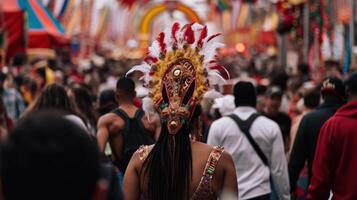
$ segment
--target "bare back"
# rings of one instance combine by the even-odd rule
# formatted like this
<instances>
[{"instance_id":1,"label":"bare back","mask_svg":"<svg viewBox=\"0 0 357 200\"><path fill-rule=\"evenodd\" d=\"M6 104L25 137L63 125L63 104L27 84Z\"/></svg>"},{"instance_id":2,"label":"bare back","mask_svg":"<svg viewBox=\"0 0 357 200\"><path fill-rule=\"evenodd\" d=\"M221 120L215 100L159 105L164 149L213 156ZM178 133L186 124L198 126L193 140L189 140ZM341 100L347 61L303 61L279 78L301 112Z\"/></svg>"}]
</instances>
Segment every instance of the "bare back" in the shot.
<instances>
[{"instance_id":1,"label":"bare back","mask_svg":"<svg viewBox=\"0 0 357 200\"><path fill-rule=\"evenodd\" d=\"M211 185L212 193L208 199L216 199L218 196L227 195L231 197L227 199L238 199L238 188L237 186L235 169L233 161L229 153L223 152L218 159L218 163L215 167L213 175L211 179ZM207 197L202 197L202 193L197 197L197 190L201 188L204 173L207 165L207 162L214 149L213 147L199 142L191 142L192 152L192 166L193 174L190 187L190 196L194 199L207 199ZM141 194L147 194L148 186L147 188L147 183L143 183L145 179L144 175L139 176L141 169L143 166L142 152L135 153L130 162L124 179L124 183L123 187L124 191L125 199L134 200L139 199ZM147 155L149 151L151 151L152 145L144 155L145 154ZM140 185L144 185L141 188Z\"/></svg>"}]
</instances>

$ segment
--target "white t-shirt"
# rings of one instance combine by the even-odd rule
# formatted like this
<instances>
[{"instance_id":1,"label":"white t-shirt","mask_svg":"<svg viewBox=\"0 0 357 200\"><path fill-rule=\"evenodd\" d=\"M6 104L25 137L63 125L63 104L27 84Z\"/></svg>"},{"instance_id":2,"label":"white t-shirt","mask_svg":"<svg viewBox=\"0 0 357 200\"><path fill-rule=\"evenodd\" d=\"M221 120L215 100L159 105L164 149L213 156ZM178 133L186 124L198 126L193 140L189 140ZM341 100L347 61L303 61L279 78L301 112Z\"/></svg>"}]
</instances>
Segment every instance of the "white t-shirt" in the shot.
<instances>
[{"instance_id":1,"label":"white t-shirt","mask_svg":"<svg viewBox=\"0 0 357 200\"><path fill-rule=\"evenodd\" d=\"M264 164L246 137L241 131L233 119L228 117L224 117L212 123L209 133L207 143L214 146L219 145L223 146L227 152L231 154L234 162L237 175L237 179L239 192L239 199L249 199L271 193L270 176L272 179L279 199L290 199L290 187L287 166L287 162L284 151L282 136L279 126L273 121L263 116L259 116L253 123L250 129L250 133L256 142L267 157L270 168L265 165ZM242 106L235 109L233 113L243 120L245 120L252 114L257 112L254 108Z\"/></svg>"}]
</instances>

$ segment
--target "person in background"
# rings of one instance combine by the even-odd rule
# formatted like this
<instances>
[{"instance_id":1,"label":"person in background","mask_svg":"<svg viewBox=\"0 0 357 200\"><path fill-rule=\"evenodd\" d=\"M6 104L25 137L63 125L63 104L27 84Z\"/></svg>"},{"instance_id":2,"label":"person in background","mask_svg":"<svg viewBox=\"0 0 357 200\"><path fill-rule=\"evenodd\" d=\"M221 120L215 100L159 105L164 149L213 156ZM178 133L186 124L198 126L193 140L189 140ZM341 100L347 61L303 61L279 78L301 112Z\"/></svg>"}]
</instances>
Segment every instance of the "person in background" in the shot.
<instances>
[{"instance_id":1,"label":"person in background","mask_svg":"<svg viewBox=\"0 0 357 200\"><path fill-rule=\"evenodd\" d=\"M98 128L97 139L100 152L104 153L107 142L109 142L113 156L113 161L120 171L120 175L124 174L131 157L134 152L142 145L154 144L154 135L160 130L158 125L149 122L143 111L135 106L133 100L136 95L135 88L135 84L133 80L127 77L123 77L117 81L116 98L119 105L116 109L104 115L99 118L97 128Z\"/></svg>"},{"instance_id":2,"label":"person in background","mask_svg":"<svg viewBox=\"0 0 357 200\"><path fill-rule=\"evenodd\" d=\"M11 119L9 118L5 107L1 98L0 99L0 142L5 140L7 137L9 130L11 130L13 125L13 123Z\"/></svg>"},{"instance_id":3,"label":"person in background","mask_svg":"<svg viewBox=\"0 0 357 200\"><path fill-rule=\"evenodd\" d=\"M51 84L53 84L55 81L55 76L53 70L48 66L49 64L47 59L41 57L37 57L33 59L30 64L32 68L32 77L35 81L39 89L43 89L46 85Z\"/></svg>"},{"instance_id":4,"label":"person in background","mask_svg":"<svg viewBox=\"0 0 357 200\"><path fill-rule=\"evenodd\" d=\"M279 126L273 121L264 116L258 115L254 121L251 121L249 131L253 139L262 153L266 162L262 158L242 131L242 128L230 117L224 117L212 123L208 137L208 144L213 145L220 145L224 147L227 152L231 154L235 164L235 168L237 176L237 180L239 187L239 199L250 200L264 200L269 199L272 192L270 178L271 177L279 198L286 200L290 199L288 174L283 142L281 132ZM257 102L255 89L252 83L240 81L234 87L234 94L236 108L232 114L243 120L247 123L257 112L255 108Z\"/></svg>"},{"instance_id":5,"label":"person in background","mask_svg":"<svg viewBox=\"0 0 357 200\"><path fill-rule=\"evenodd\" d=\"M299 101L303 103L301 110L302 113L294 118L292 122L291 133L290 132L291 140L291 145L289 149L289 152L288 157L289 157L291 152L292 146L294 143L298 128L303 117L307 114L316 109L320 102L320 94L316 89L312 89L314 90L306 91L305 93L302 100ZM308 183L308 170L307 163L305 163L304 169L300 172L299 179L297 180L295 193L297 198L298 199L302 199L300 200L306 199Z\"/></svg>"},{"instance_id":6,"label":"person in background","mask_svg":"<svg viewBox=\"0 0 357 200\"><path fill-rule=\"evenodd\" d=\"M279 111L281 104L283 93L283 91L277 86L271 86L267 89L266 96L266 105L264 115L278 124L280 128L282 135L284 143L285 151L286 153L288 151L290 143L290 136L291 120L289 116L285 113Z\"/></svg>"},{"instance_id":7,"label":"person in background","mask_svg":"<svg viewBox=\"0 0 357 200\"><path fill-rule=\"evenodd\" d=\"M55 113L37 113L27 116L21 120L10 134L8 140L2 144L0 154L1 166L0 171L2 194L6 200L32 199L43 200L104 200L106 188L106 183L99 179L100 173L98 150L95 144L89 138L84 130L62 116Z\"/></svg>"},{"instance_id":8,"label":"person in background","mask_svg":"<svg viewBox=\"0 0 357 200\"><path fill-rule=\"evenodd\" d=\"M89 131L93 136L96 134L96 126L98 117L94 107L91 95L88 89L85 88L81 86L72 86L68 91L70 99L71 98L72 98L78 111L84 118Z\"/></svg>"},{"instance_id":9,"label":"person in background","mask_svg":"<svg viewBox=\"0 0 357 200\"><path fill-rule=\"evenodd\" d=\"M297 74L303 82L307 82L311 80L310 73L310 67L308 63L300 63L299 65L298 63L297 69L297 73L299 74Z\"/></svg>"},{"instance_id":10,"label":"person in background","mask_svg":"<svg viewBox=\"0 0 357 200\"><path fill-rule=\"evenodd\" d=\"M110 112L118 107L118 104L115 95L115 91L111 89L110 89L102 91L99 95L98 103L98 107L97 111L99 114L101 116Z\"/></svg>"},{"instance_id":11,"label":"person in background","mask_svg":"<svg viewBox=\"0 0 357 200\"><path fill-rule=\"evenodd\" d=\"M58 110L64 112L65 112L65 117L76 124L81 127L88 132L87 126L85 125L84 121L76 111L75 112L74 104L68 96L66 91L64 87L62 85L56 84L51 84L47 86L46 86L38 98L31 107L27 110L27 114L46 110Z\"/></svg>"},{"instance_id":12,"label":"person in background","mask_svg":"<svg viewBox=\"0 0 357 200\"><path fill-rule=\"evenodd\" d=\"M345 98L345 88L342 81L336 78L326 78L323 82L320 90L323 101L322 105L318 106L316 110L309 113L305 115L302 119L297 131L296 138L293 145L290 156L289 165L289 174L291 186L291 193L295 192L297 180L298 180L300 173L304 166L307 159L308 167L308 183L312 175L312 168L318 136L321 128L324 123L335 113L340 106L344 104Z\"/></svg>"},{"instance_id":13,"label":"person in background","mask_svg":"<svg viewBox=\"0 0 357 200\"><path fill-rule=\"evenodd\" d=\"M41 91L39 90L37 85L35 81L29 77L25 77L23 81L23 83L20 89L21 92L26 105L28 106L32 104L39 95Z\"/></svg>"},{"instance_id":14,"label":"person in background","mask_svg":"<svg viewBox=\"0 0 357 200\"><path fill-rule=\"evenodd\" d=\"M301 114L297 116L293 119L290 133L291 141L291 145L289 149L290 153L292 149L292 147L294 143L298 128L303 117L304 116L312 111L318 107L320 103L320 93L315 89L314 89L310 91L306 91L304 95L303 96L302 101L303 105L301 109Z\"/></svg>"},{"instance_id":15,"label":"person in background","mask_svg":"<svg viewBox=\"0 0 357 200\"><path fill-rule=\"evenodd\" d=\"M261 113L265 113L264 112L266 105L266 98L265 96L267 88L265 85L257 85L256 88L257 99L257 103L256 108L257 112Z\"/></svg>"},{"instance_id":16,"label":"person in background","mask_svg":"<svg viewBox=\"0 0 357 200\"><path fill-rule=\"evenodd\" d=\"M14 88L9 88L5 87L5 83L7 78L7 75L3 73L0 73L0 94L7 111L8 115L11 119L11 120L15 121L20 118L25 109L25 104L21 95L19 91L18 91Z\"/></svg>"},{"instance_id":17,"label":"person in background","mask_svg":"<svg viewBox=\"0 0 357 200\"><path fill-rule=\"evenodd\" d=\"M301 88L302 84L302 82L299 77L295 76L291 77L290 77L287 82L287 88L285 92L287 98L289 103L288 104L288 111L287 113L290 118L290 119L294 119L296 116L300 114L300 110L298 108L298 103L301 98L302 100L302 95L299 90Z\"/></svg>"},{"instance_id":18,"label":"person in background","mask_svg":"<svg viewBox=\"0 0 357 200\"><path fill-rule=\"evenodd\" d=\"M352 200L357 199L357 175L356 171L357 167L357 160L356 156L357 148L357 132L356 128L357 120L357 72L354 72L346 82L346 88L348 99L348 103L340 108L323 126L318 137L318 142L316 148L316 152L312 170L312 177L308 192L307 200L323 200L328 199L330 195L330 191L332 191L333 199L338 200Z\"/></svg>"}]
</instances>

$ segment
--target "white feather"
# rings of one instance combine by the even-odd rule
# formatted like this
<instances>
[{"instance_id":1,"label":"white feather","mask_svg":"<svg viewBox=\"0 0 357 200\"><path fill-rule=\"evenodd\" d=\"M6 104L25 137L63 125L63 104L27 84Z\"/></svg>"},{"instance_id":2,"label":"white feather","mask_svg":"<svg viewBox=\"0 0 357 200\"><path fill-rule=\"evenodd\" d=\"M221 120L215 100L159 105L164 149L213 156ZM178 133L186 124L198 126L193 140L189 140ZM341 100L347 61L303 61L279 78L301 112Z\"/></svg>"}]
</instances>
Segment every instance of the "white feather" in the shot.
<instances>
[{"instance_id":1,"label":"white feather","mask_svg":"<svg viewBox=\"0 0 357 200\"><path fill-rule=\"evenodd\" d=\"M160 47L159 42L155 40L149 48L148 47L149 55L152 57L159 58L160 56Z\"/></svg>"},{"instance_id":2,"label":"white feather","mask_svg":"<svg viewBox=\"0 0 357 200\"><path fill-rule=\"evenodd\" d=\"M220 74L218 70L212 70L208 72L208 78L210 85L223 85L227 82L226 81Z\"/></svg>"},{"instance_id":3,"label":"white feather","mask_svg":"<svg viewBox=\"0 0 357 200\"><path fill-rule=\"evenodd\" d=\"M178 48L183 48L184 41L183 43L184 37L184 31L177 31L176 36L178 42L177 43Z\"/></svg>"},{"instance_id":4,"label":"white feather","mask_svg":"<svg viewBox=\"0 0 357 200\"><path fill-rule=\"evenodd\" d=\"M204 59L203 63L206 64L210 62L212 59L213 61L217 52L216 51L217 49L222 47L225 45L222 43L211 41L207 43L205 43L203 44L203 48L201 50L201 55L204 55Z\"/></svg>"},{"instance_id":5,"label":"white feather","mask_svg":"<svg viewBox=\"0 0 357 200\"><path fill-rule=\"evenodd\" d=\"M224 96L219 92L213 89L211 89L205 93L203 97L203 98L208 99L216 99Z\"/></svg>"},{"instance_id":6,"label":"white feather","mask_svg":"<svg viewBox=\"0 0 357 200\"><path fill-rule=\"evenodd\" d=\"M140 80L144 81L145 85L147 85L150 81L151 79L152 81L152 77L148 74L143 75L140 79Z\"/></svg>"},{"instance_id":7,"label":"white feather","mask_svg":"<svg viewBox=\"0 0 357 200\"><path fill-rule=\"evenodd\" d=\"M167 52L171 51L172 50L172 46L173 42L171 36L171 28L166 28L164 31L165 36L164 39L164 43L166 44L166 48Z\"/></svg>"},{"instance_id":8,"label":"white feather","mask_svg":"<svg viewBox=\"0 0 357 200\"><path fill-rule=\"evenodd\" d=\"M195 48L197 44L198 40L199 37L201 32L204 27L204 26L197 23L194 23L191 27L194 33L194 37L195 41L192 45L192 48Z\"/></svg>"},{"instance_id":9,"label":"white feather","mask_svg":"<svg viewBox=\"0 0 357 200\"><path fill-rule=\"evenodd\" d=\"M152 99L148 97L144 97L146 98L143 98L142 103L142 108L145 113L147 117L149 122L152 120L150 120L151 116L152 116L156 114L156 111L155 111Z\"/></svg>"},{"instance_id":10,"label":"white feather","mask_svg":"<svg viewBox=\"0 0 357 200\"><path fill-rule=\"evenodd\" d=\"M132 73L136 71L139 71L145 74L149 73L151 69L150 65L149 65L146 63L142 63L142 64L134 66L126 73L126 77L127 76Z\"/></svg>"}]
</instances>

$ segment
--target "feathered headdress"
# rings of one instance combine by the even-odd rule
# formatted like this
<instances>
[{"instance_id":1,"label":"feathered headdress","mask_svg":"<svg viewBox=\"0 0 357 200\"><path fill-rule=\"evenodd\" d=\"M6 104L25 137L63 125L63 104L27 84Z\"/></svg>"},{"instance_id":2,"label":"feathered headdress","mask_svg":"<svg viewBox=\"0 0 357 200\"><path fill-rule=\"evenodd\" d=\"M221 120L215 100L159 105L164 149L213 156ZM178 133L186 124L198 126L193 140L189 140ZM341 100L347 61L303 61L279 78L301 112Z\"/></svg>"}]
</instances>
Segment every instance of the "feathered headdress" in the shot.
<instances>
[{"instance_id":1,"label":"feathered headdress","mask_svg":"<svg viewBox=\"0 0 357 200\"><path fill-rule=\"evenodd\" d=\"M213 40L221 34L215 34L211 36L207 35L207 27L196 23L185 25L181 28L179 23L174 23L171 29L160 33L157 38L148 49L148 54L143 64L135 66L127 73L127 75L135 71L140 71L144 74L142 79L149 90L149 96L143 102L143 108L145 112L155 109L160 115L163 121L166 125L170 134L175 134L179 131L183 124L189 122L196 107L200 102L206 92L210 89L210 85L223 84L225 81L220 74L224 72L228 78L229 74L224 67L220 66L216 61L216 50L224 45Z\"/></svg>"}]
</instances>

